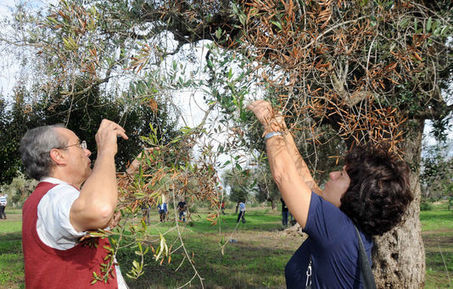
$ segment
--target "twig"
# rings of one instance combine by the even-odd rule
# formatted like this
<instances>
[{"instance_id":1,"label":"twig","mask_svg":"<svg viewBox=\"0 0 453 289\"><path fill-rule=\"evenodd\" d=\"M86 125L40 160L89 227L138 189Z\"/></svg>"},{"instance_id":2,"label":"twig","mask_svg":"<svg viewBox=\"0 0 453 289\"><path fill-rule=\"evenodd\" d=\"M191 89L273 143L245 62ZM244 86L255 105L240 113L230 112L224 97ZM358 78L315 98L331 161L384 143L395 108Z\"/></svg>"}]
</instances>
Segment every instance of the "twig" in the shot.
<instances>
[{"instance_id":1,"label":"twig","mask_svg":"<svg viewBox=\"0 0 453 289\"><path fill-rule=\"evenodd\" d=\"M450 278L448 269L443 255L442 252L439 242L438 244L439 252L441 256L443 262L443 266L444 265L448 280L450 286L448 287L451 287L451 280Z\"/></svg>"},{"instance_id":2,"label":"twig","mask_svg":"<svg viewBox=\"0 0 453 289\"><path fill-rule=\"evenodd\" d=\"M367 18L369 16L363 16L356 19L351 20L340 23L332 26L324 31L308 44L304 47L302 49L304 50L310 47L311 46L319 39L332 30L336 29L336 28L347 24L356 22L363 19Z\"/></svg>"},{"instance_id":3,"label":"twig","mask_svg":"<svg viewBox=\"0 0 453 289\"><path fill-rule=\"evenodd\" d=\"M180 287L178 287L178 289L183 288L191 283L192 280L196 277L198 277L200 281L201 287L202 288L204 288L203 280L202 276L198 273L198 271L194 265L185 246L184 241L182 237L180 227L178 221L176 210L174 210L174 213L176 222L175 222L178 234L178 237L180 241L185 254L185 258L187 258L194 271L194 274L190 280ZM177 208L175 196L175 191L174 184L172 184L172 190L174 208ZM179 268L182 264L180 264Z\"/></svg>"}]
</instances>

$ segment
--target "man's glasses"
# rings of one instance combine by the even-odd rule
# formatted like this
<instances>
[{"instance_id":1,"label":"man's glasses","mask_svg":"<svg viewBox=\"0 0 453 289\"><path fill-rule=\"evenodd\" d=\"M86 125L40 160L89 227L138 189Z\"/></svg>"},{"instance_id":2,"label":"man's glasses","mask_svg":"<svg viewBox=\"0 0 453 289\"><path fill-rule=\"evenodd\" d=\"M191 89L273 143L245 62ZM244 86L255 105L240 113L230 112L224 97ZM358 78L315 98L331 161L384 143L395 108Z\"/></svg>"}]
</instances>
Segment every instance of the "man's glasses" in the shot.
<instances>
[{"instance_id":1,"label":"man's glasses","mask_svg":"<svg viewBox=\"0 0 453 289\"><path fill-rule=\"evenodd\" d=\"M63 147L59 148L61 149L65 149L69 147L75 146L79 146L80 148L84 150L87 149L87 144L85 140L83 141L82 142L71 145L70 145Z\"/></svg>"}]
</instances>

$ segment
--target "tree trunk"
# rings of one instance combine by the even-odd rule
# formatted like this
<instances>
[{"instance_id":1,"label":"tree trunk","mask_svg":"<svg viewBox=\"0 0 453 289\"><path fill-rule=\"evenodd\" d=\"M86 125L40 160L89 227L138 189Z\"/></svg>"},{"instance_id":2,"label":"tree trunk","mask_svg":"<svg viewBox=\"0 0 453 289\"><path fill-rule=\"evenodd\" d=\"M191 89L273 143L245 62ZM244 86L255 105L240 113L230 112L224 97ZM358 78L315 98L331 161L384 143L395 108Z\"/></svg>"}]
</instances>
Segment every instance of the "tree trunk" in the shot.
<instances>
[{"instance_id":1,"label":"tree trunk","mask_svg":"<svg viewBox=\"0 0 453 289\"><path fill-rule=\"evenodd\" d=\"M414 195L414 200L409 207L404 220L400 225L389 232L380 237L375 237L375 246L373 252L373 270L376 281L377 288L399 288L416 289L424 287L425 277L425 257L424 246L421 234L421 225L419 217L420 213L420 204L421 194L419 178L420 174L421 144L424 125L424 120L412 120L409 124L409 132L406 139L404 148L405 158L411 168L410 181L411 189Z\"/></svg>"},{"instance_id":2,"label":"tree trunk","mask_svg":"<svg viewBox=\"0 0 453 289\"><path fill-rule=\"evenodd\" d=\"M271 199L268 201L271 202L271 206L272 210L275 210L276 208L275 200Z\"/></svg>"}]
</instances>

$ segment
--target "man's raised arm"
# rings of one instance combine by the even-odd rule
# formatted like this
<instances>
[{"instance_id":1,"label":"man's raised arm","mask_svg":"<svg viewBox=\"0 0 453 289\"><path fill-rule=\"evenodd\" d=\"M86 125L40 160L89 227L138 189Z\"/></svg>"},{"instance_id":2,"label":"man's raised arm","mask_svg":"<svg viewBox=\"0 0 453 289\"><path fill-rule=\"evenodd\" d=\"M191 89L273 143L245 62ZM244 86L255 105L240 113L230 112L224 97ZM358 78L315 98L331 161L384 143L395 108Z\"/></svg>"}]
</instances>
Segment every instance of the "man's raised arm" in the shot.
<instances>
[{"instance_id":1,"label":"man's raised arm","mask_svg":"<svg viewBox=\"0 0 453 289\"><path fill-rule=\"evenodd\" d=\"M108 224L113 215L117 203L118 193L116 174L115 162L114 158L117 152L117 137L119 136L124 139L128 139L124 129L119 125L111 121L104 119L101 123L96 135L97 151L97 158L91 174L85 182L80 192L79 198L75 200L71 208L70 215L71 222L75 229L79 231L84 231L92 229L105 228Z\"/></svg>"}]
</instances>

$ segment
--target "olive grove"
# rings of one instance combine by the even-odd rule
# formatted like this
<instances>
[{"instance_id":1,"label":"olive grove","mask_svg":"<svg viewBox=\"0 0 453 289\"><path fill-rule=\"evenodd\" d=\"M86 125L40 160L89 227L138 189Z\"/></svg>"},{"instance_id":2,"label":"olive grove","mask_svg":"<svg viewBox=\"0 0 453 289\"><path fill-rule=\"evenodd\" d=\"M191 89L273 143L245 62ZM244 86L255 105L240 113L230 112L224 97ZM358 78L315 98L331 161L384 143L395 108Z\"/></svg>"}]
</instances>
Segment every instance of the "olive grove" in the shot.
<instances>
[{"instance_id":1,"label":"olive grove","mask_svg":"<svg viewBox=\"0 0 453 289\"><path fill-rule=\"evenodd\" d=\"M264 157L259 126L245 108L247 101L264 96L282 111L301 151L316 179L323 180L328 169L340 163L343 152L358 143L386 141L411 166L411 187L415 197L402 225L377 238L372 260L378 288L423 288L425 265L419 217L421 144L425 119L447 124L453 108L448 90L452 68L452 5L450 1L311 0L274 0L204 1L194 0L156 1L151 0L105 1L62 0L48 9L36 12L19 5L10 23L16 33L1 36L2 43L30 50L34 59L22 58L25 64L35 77L31 77L36 99L43 95L53 97L45 100L53 106L76 100L94 90L122 102L126 112L130 107L147 106L157 113L165 102L176 118L182 118L181 108L176 103L174 94L190 90L203 98L204 112L196 126L183 128L169 138L153 129L141 138L147 146L156 148L141 158L142 164L136 175L121 175L122 196L120 208L123 218L115 234L128 230L134 230L132 243L138 243L142 255L146 250L141 245L152 241L143 233L146 228L131 221L142 203L156 203L163 194L210 201L213 212L211 219L215 222L223 189L219 184L217 168L231 164L239 171L248 165L237 156L249 148L257 157L250 163L262 166ZM161 262L172 254L162 235L154 258ZM139 277L142 273L143 264L135 261L129 276ZM217 133L226 133L229 137L216 139ZM226 163L220 157L223 153L231 157ZM202 280L194 267L194 277ZM21 57L20 48L13 51Z\"/></svg>"}]
</instances>

